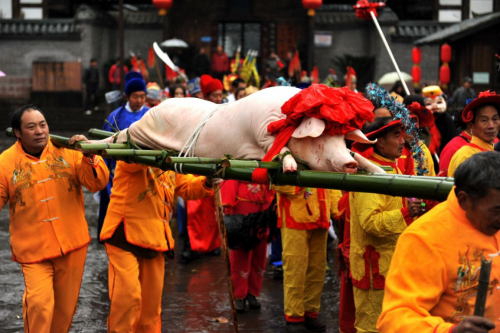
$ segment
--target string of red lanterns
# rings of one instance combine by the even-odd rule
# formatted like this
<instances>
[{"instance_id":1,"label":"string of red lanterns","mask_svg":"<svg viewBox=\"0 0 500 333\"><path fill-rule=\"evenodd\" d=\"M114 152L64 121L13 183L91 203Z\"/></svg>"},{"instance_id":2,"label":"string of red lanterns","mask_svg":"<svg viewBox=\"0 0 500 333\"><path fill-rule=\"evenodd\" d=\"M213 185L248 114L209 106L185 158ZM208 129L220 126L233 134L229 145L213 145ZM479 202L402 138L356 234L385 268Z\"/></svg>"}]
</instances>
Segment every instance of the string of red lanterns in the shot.
<instances>
[{"instance_id":1,"label":"string of red lanterns","mask_svg":"<svg viewBox=\"0 0 500 333\"><path fill-rule=\"evenodd\" d=\"M441 47L441 60L443 63L441 67L440 66L439 79L441 84L444 89L447 89L447 85L449 84L451 77L451 73L450 69L449 64L452 58L452 50L450 45L445 43Z\"/></svg>"},{"instance_id":2,"label":"string of red lanterns","mask_svg":"<svg viewBox=\"0 0 500 333\"><path fill-rule=\"evenodd\" d=\"M152 3L155 8L159 9L159 15L163 16L166 15L167 11L167 10L171 8L173 4L173 0L152 0Z\"/></svg>"},{"instance_id":3,"label":"string of red lanterns","mask_svg":"<svg viewBox=\"0 0 500 333\"><path fill-rule=\"evenodd\" d=\"M304 8L308 10L307 14L310 16L315 16L315 10L321 7L322 5L322 0L302 0L302 4Z\"/></svg>"},{"instance_id":4,"label":"string of red lanterns","mask_svg":"<svg viewBox=\"0 0 500 333\"><path fill-rule=\"evenodd\" d=\"M412 52L412 58L414 65L412 68L411 75L412 73L413 82L415 87L419 87L419 84L421 80L421 69L419 65L421 62L422 56L421 49L418 47L413 47Z\"/></svg>"}]
</instances>

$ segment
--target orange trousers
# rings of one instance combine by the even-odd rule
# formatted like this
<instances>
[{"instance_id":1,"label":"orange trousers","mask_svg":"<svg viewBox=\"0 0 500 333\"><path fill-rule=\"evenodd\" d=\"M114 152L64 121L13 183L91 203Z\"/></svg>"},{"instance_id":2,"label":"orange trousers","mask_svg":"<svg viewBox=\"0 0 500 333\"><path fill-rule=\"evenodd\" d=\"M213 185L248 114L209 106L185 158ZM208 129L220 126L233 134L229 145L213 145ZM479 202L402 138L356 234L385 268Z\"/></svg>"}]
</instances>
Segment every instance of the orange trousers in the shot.
<instances>
[{"instance_id":1,"label":"orange trousers","mask_svg":"<svg viewBox=\"0 0 500 333\"><path fill-rule=\"evenodd\" d=\"M57 258L46 260L40 263L28 264L21 264L21 268L24 276L25 284L25 289L23 297L23 316L25 332L36 333L54 333L69 332L73 317L76 311L78 299L87 252L88 244L84 247Z\"/></svg>"},{"instance_id":2,"label":"orange trousers","mask_svg":"<svg viewBox=\"0 0 500 333\"><path fill-rule=\"evenodd\" d=\"M108 317L108 332L113 333L131 332L138 333L161 333L161 304L165 267L165 256L161 253L152 259L138 257L131 253L109 244L105 243L109 264L108 274L109 278L110 313Z\"/></svg>"}]
</instances>

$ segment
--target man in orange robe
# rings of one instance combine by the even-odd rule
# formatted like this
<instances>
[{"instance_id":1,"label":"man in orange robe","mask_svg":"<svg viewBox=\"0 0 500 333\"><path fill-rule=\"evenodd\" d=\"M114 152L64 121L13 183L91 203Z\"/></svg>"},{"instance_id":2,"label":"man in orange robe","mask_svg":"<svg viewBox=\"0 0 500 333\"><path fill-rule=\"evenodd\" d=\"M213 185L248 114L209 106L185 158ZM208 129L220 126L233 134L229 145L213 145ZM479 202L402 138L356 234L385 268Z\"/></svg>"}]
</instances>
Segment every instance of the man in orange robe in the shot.
<instances>
[{"instance_id":1,"label":"man in orange robe","mask_svg":"<svg viewBox=\"0 0 500 333\"><path fill-rule=\"evenodd\" d=\"M0 155L0 208L9 202L10 216L10 240L13 260L21 264L25 285L25 291L23 297L23 315L25 332L68 332L76 309L88 245L91 239L85 217L82 186L93 192L103 189L106 185L109 174L102 158L94 156L85 156L79 152L54 146L49 139L49 127L42 112L36 106L26 105L15 111L12 117L12 127L18 141ZM79 134L70 139L70 143L87 139Z\"/></svg>"},{"instance_id":2,"label":"man in orange robe","mask_svg":"<svg viewBox=\"0 0 500 333\"><path fill-rule=\"evenodd\" d=\"M498 257L500 249L500 155L496 152L481 152L474 155L459 166L455 174L455 184L446 201L438 205L407 228L400 237L393 258L386 282L383 310L378 321L377 328L383 333L401 332L410 333L425 333L500 332L500 291L499 287L500 275L500 262ZM493 259L490 280L485 282L489 286L485 307L484 318L472 316L477 296L482 257Z\"/></svg>"},{"instance_id":3,"label":"man in orange robe","mask_svg":"<svg viewBox=\"0 0 500 333\"><path fill-rule=\"evenodd\" d=\"M204 177L197 177L190 175L182 175L169 171L165 172L160 169L118 161L116 168L113 187L107 212L100 237L101 241L104 241L109 260L109 295L111 303L108 324L108 332L161 332L161 304L165 265L164 253L173 259L174 241L169 224L171 210L175 194L189 200L212 196L211 181Z\"/></svg>"}]
</instances>

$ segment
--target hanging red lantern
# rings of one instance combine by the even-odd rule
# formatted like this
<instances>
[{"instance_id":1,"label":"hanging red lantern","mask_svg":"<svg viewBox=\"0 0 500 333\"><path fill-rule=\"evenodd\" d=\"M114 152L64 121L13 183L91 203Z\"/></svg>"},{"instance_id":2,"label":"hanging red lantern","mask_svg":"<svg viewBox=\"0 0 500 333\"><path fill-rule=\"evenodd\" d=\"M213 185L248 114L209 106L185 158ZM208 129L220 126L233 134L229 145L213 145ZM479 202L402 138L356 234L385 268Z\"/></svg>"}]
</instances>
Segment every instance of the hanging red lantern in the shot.
<instances>
[{"instance_id":1,"label":"hanging red lantern","mask_svg":"<svg viewBox=\"0 0 500 333\"><path fill-rule=\"evenodd\" d=\"M452 50L450 45L445 43L441 47L441 61L444 63L448 63L451 61L452 57Z\"/></svg>"},{"instance_id":2,"label":"hanging red lantern","mask_svg":"<svg viewBox=\"0 0 500 333\"><path fill-rule=\"evenodd\" d=\"M420 64L422 56L421 49L418 47L413 47L412 52L412 59L414 64Z\"/></svg>"},{"instance_id":3,"label":"hanging red lantern","mask_svg":"<svg viewBox=\"0 0 500 333\"><path fill-rule=\"evenodd\" d=\"M173 4L173 0L153 0L152 3L153 4L155 8L159 9L159 15L166 15L167 11L167 10L171 8Z\"/></svg>"},{"instance_id":4,"label":"hanging red lantern","mask_svg":"<svg viewBox=\"0 0 500 333\"><path fill-rule=\"evenodd\" d=\"M411 73L415 88L416 87L418 87L421 80L421 69L418 64L415 64L412 68L412 69Z\"/></svg>"},{"instance_id":5,"label":"hanging red lantern","mask_svg":"<svg viewBox=\"0 0 500 333\"><path fill-rule=\"evenodd\" d=\"M439 79L444 88L446 89L449 82L450 82L451 75L450 66L449 68L448 64L443 64L440 68L440 70Z\"/></svg>"},{"instance_id":6,"label":"hanging red lantern","mask_svg":"<svg viewBox=\"0 0 500 333\"><path fill-rule=\"evenodd\" d=\"M314 16L315 14L315 10L321 7L322 5L322 0L302 0L302 4L304 8L308 10L308 15L310 16Z\"/></svg>"}]
</instances>

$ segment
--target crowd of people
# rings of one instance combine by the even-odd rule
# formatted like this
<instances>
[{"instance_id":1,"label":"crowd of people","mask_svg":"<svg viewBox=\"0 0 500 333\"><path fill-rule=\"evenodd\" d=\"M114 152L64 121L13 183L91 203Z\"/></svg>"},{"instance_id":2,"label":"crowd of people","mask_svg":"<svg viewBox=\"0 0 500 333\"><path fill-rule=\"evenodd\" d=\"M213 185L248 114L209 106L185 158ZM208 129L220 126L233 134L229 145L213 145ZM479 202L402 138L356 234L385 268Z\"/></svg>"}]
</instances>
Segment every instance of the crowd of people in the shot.
<instances>
[{"instance_id":1,"label":"crowd of people","mask_svg":"<svg viewBox=\"0 0 500 333\"><path fill-rule=\"evenodd\" d=\"M339 237L339 271L341 278L339 328L341 332L500 332L500 287L500 262L493 261L488 297L483 318L473 313L482 256L496 258L500 253L500 155L494 151L500 128L500 95L487 91L475 96L466 77L463 88L452 96L452 101L464 106L458 115L447 111L449 101L439 86L426 86L421 93L406 96L395 88L391 98L406 107L422 139L417 149L403 122L383 103L373 105L373 119L362 128L369 141L352 143L350 148L376 165L390 167L388 173L433 177L442 176L455 177L455 186L444 202L377 194L292 186L272 186L228 179L220 185L223 211L228 223L237 223L238 218L255 221L249 231L229 235L230 259L236 309L239 313L262 308L259 299L267 257L267 242L273 242L272 260L283 274L285 327L288 332L325 332L327 326L318 319L327 265L327 240L333 223ZM161 303L166 259L174 256L175 240L170 223L176 200L181 260L186 264L204 255L219 255L221 246L216 219L213 185L215 178L179 174L152 167L108 159L54 146L49 139L49 128L42 111L32 104L16 110L12 118L12 127L18 141L0 156L0 207L9 202L12 258L21 265L26 286L23 298L23 318L26 332L68 332L75 312L90 237L84 215L82 186L93 192L99 192L100 201L98 238L104 244L109 261L109 288L110 310L107 323L109 332L161 332ZM166 91L154 82L148 82L140 72L130 71L125 76L124 103L107 117L102 129L113 132L124 130L166 98L201 98L216 104L236 102L259 89L236 73L228 78L230 63L219 49L213 76L203 74L187 82L181 78ZM279 60L274 53L268 72L270 80L278 81ZM345 77L348 88L358 94L355 75ZM119 65L109 76L115 85L120 85ZM296 85L306 91L312 83L305 80ZM75 135L68 142L87 141L83 135ZM333 72L326 81L339 83ZM89 83L96 79L91 70L87 75ZM200 60L200 68L207 69L207 61Z\"/></svg>"}]
</instances>

